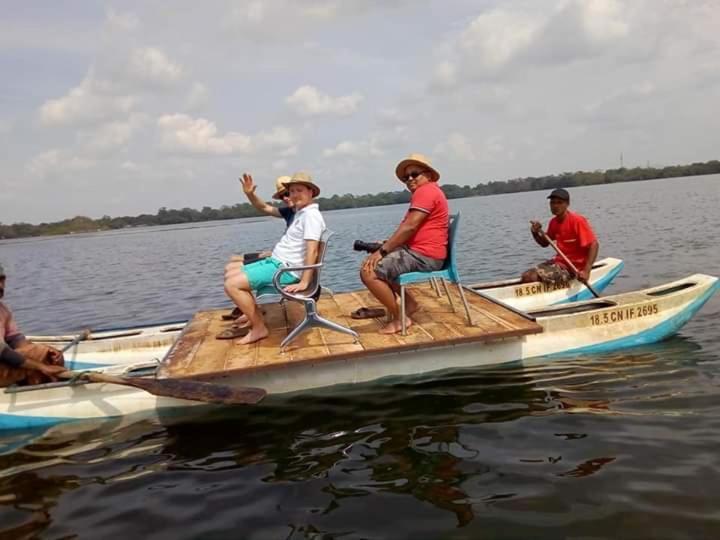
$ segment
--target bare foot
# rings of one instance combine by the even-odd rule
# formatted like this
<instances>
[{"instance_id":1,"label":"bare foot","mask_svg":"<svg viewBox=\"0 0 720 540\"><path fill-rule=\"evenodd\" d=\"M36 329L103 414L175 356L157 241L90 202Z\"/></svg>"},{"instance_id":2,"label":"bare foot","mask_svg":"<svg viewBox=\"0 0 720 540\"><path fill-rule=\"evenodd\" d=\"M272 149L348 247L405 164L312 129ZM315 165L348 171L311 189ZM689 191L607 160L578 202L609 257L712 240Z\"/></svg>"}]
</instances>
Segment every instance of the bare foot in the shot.
<instances>
[{"instance_id":1,"label":"bare foot","mask_svg":"<svg viewBox=\"0 0 720 540\"><path fill-rule=\"evenodd\" d=\"M249 333L238 341L239 344L250 344L256 342L265 338L269 335L269 333L265 325L259 325L251 329Z\"/></svg>"},{"instance_id":2,"label":"bare foot","mask_svg":"<svg viewBox=\"0 0 720 540\"><path fill-rule=\"evenodd\" d=\"M415 300L412 300L408 297L406 297L406 303L405 307L406 315L410 316L417 312L420 306L419 305Z\"/></svg>"},{"instance_id":3,"label":"bare foot","mask_svg":"<svg viewBox=\"0 0 720 540\"><path fill-rule=\"evenodd\" d=\"M399 333L402 331L402 327L401 322L397 320L393 320L388 323L383 327L379 331L380 334L386 334L386 335ZM413 323L410 318L406 317L406 328L410 328Z\"/></svg>"}]
</instances>

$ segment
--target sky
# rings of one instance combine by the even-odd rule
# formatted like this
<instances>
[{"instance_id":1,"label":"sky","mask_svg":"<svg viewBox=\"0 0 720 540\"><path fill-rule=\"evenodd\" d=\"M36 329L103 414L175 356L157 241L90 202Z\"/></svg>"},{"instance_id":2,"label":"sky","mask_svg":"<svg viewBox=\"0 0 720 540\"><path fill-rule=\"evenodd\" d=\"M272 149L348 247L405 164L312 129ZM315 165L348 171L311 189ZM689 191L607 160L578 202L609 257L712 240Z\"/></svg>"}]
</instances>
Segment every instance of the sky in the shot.
<instances>
[{"instance_id":1,"label":"sky","mask_svg":"<svg viewBox=\"0 0 720 540\"><path fill-rule=\"evenodd\" d=\"M260 195L270 198L276 176L308 170L325 195L402 190L394 175L395 164L413 151L428 155L446 183L463 185L528 176L619 167L621 153L625 166L665 166L720 158L720 7L718 0L315 0L210 1L154 0L112 2L0 0L0 223L40 223L82 215L95 218L157 212L158 208L217 207L245 201L237 178L245 171L254 175Z\"/></svg>"}]
</instances>

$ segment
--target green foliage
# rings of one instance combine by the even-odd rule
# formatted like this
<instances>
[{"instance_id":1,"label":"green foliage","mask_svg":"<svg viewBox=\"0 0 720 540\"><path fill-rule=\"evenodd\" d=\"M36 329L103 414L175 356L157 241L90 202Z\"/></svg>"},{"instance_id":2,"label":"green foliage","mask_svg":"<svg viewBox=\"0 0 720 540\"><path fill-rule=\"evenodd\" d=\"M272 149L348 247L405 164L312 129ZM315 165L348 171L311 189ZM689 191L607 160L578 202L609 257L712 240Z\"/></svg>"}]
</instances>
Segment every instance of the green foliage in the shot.
<instances>
[{"instance_id":1,"label":"green foliage","mask_svg":"<svg viewBox=\"0 0 720 540\"><path fill-rule=\"evenodd\" d=\"M583 171L538 177L519 178L506 181L492 181L474 186L465 185L441 184L442 189L449 199L538 190L547 190L559 187L571 187L664 178L691 176L720 173L720 160L657 168L623 168L589 172ZM206 206L199 211L191 208L175 209L160 208L155 215L145 214L112 218L107 215L95 220L84 216L79 216L57 222L34 225L26 223L7 225L0 224L0 239L93 232L143 226L166 225L252 217L260 215L249 203L224 205L217 209ZM405 191L360 195L347 194L317 199L322 210L332 210L408 203L411 194Z\"/></svg>"}]
</instances>

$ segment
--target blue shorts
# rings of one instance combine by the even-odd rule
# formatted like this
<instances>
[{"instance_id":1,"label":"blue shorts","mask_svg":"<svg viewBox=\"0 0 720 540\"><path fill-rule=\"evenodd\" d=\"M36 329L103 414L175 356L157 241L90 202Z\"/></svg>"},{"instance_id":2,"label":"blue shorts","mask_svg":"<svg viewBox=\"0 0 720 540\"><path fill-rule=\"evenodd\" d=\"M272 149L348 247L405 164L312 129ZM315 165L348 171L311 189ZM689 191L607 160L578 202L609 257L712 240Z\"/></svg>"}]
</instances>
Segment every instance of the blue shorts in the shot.
<instances>
[{"instance_id":1,"label":"blue shorts","mask_svg":"<svg viewBox=\"0 0 720 540\"><path fill-rule=\"evenodd\" d=\"M283 267L282 263L276 259L269 257L244 266L243 269L249 282L251 289L256 291L273 286L273 277L279 268ZM292 273L286 272L281 275L280 284L284 286L300 282L299 278L295 277Z\"/></svg>"}]
</instances>

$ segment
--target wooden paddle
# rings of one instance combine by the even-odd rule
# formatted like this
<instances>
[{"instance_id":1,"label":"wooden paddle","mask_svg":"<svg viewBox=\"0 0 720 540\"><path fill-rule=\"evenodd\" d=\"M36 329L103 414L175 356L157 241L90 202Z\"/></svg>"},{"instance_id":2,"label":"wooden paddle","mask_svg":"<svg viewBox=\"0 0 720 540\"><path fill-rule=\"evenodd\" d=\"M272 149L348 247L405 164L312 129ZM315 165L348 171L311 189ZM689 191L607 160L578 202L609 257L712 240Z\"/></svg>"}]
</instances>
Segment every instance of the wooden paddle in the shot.
<instances>
[{"instance_id":1,"label":"wooden paddle","mask_svg":"<svg viewBox=\"0 0 720 540\"><path fill-rule=\"evenodd\" d=\"M236 388L215 384L188 380L172 379L159 379L136 377L120 377L97 372L82 372L67 371L57 374L59 378L69 379L77 377L94 382L101 382L129 386L141 389L153 395L219 404L255 404L264 398L266 394L265 389L250 387ZM79 342L87 338L91 333L90 329L85 329L69 343L62 348L63 353Z\"/></svg>"},{"instance_id":2,"label":"wooden paddle","mask_svg":"<svg viewBox=\"0 0 720 540\"><path fill-rule=\"evenodd\" d=\"M563 259L570 269L575 275L578 280L585 285L596 298L600 298L599 294L595 291L588 281L580 277L579 271L577 269L574 265L567 257L558 247L546 234L542 229L539 230L540 234L560 256Z\"/></svg>"},{"instance_id":3,"label":"wooden paddle","mask_svg":"<svg viewBox=\"0 0 720 540\"><path fill-rule=\"evenodd\" d=\"M69 378L78 377L92 382L116 384L138 388L154 395L217 404L254 404L266 397L266 391L260 388L250 387L235 388L217 384L181 379L161 379L138 377L121 377L93 371L83 372L66 371L56 375L62 378Z\"/></svg>"}]
</instances>

